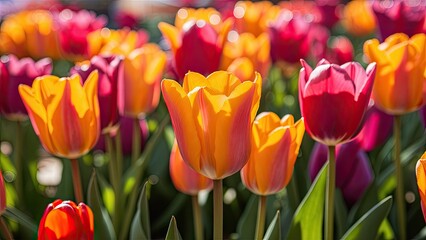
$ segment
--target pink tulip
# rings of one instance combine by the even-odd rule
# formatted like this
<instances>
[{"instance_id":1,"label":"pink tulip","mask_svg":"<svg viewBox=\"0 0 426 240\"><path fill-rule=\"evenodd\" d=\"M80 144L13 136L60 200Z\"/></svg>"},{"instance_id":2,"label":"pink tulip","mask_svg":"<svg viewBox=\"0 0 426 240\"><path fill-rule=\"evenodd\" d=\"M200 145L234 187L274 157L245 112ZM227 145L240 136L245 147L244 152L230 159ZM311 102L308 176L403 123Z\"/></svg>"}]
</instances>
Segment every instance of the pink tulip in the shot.
<instances>
[{"instance_id":1,"label":"pink tulip","mask_svg":"<svg viewBox=\"0 0 426 240\"><path fill-rule=\"evenodd\" d=\"M306 129L312 138L321 143L331 146L348 141L355 135L360 125L369 102L374 80L376 67L375 63L369 64L366 72L358 62L351 62L341 65L331 64L326 60L322 59L318 64L314 70L302 59L301 62L303 67L300 72L299 79L299 99L302 117L304 117Z\"/></svg>"},{"instance_id":2,"label":"pink tulip","mask_svg":"<svg viewBox=\"0 0 426 240\"><path fill-rule=\"evenodd\" d=\"M52 61L47 57L36 62L30 58L24 58L19 60L16 56L12 55L2 56L0 63L0 113L9 118L15 120L21 120L27 118L27 112L18 92L18 86L21 84L32 85L33 80L37 77L50 74L52 70Z\"/></svg>"},{"instance_id":3,"label":"pink tulip","mask_svg":"<svg viewBox=\"0 0 426 240\"><path fill-rule=\"evenodd\" d=\"M100 110L101 124L101 129L105 129L114 125L118 122L119 118L117 100L117 86L119 79L123 78L122 58L117 56L95 56L88 62L84 62L73 67L70 72L72 74L77 73L84 79L86 79L92 71L97 70L99 75L98 86L98 97Z\"/></svg>"},{"instance_id":4,"label":"pink tulip","mask_svg":"<svg viewBox=\"0 0 426 240\"><path fill-rule=\"evenodd\" d=\"M425 20L426 16L426 4L422 4L421 1L397 0L377 1L377 0L373 2L373 9L379 29L379 33L382 41L392 34L401 32L406 34L410 37L418 33L426 33L424 27Z\"/></svg>"},{"instance_id":5,"label":"pink tulip","mask_svg":"<svg viewBox=\"0 0 426 240\"><path fill-rule=\"evenodd\" d=\"M315 0L315 2L321 14L321 18L320 23L330 29L331 28L339 21L340 17L340 13L342 6L340 3L340 0Z\"/></svg>"},{"instance_id":6,"label":"pink tulip","mask_svg":"<svg viewBox=\"0 0 426 240\"><path fill-rule=\"evenodd\" d=\"M372 181L373 179L373 172L371 168L367 154L362 150L360 144L356 141L352 141L347 143L336 146L336 187L341 190L344 198L348 204L354 204L363 194ZM317 142L311 153L309 165L309 173L312 181L327 161L327 146L326 146Z\"/></svg>"},{"instance_id":7,"label":"pink tulip","mask_svg":"<svg viewBox=\"0 0 426 240\"><path fill-rule=\"evenodd\" d=\"M327 53L327 56L330 61L330 62L341 65L342 64L353 61L354 55L354 51L353 46L350 40L347 38L343 36L338 36L340 37L333 38Z\"/></svg>"}]
</instances>

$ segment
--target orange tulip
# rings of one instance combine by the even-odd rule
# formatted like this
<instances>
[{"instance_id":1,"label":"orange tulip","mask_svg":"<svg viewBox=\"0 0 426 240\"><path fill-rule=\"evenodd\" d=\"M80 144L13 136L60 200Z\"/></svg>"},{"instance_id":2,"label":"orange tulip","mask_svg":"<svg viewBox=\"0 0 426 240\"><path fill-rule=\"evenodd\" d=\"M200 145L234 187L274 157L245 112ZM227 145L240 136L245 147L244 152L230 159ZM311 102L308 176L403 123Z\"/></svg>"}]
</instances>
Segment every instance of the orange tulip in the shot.
<instances>
[{"instance_id":1,"label":"orange tulip","mask_svg":"<svg viewBox=\"0 0 426 240\"><path fill-rule=\"evenodd\" d=\"M373 33L376 27L374 15L369 2L364 0L358 0L356 1L352 1L347 4L344 8L342 21L343 25L348 32L353 35L358 36L365 36Z\"/></svg>"},{"instance_id":2,"label":"orange tulip","mask_svg":"<svg viewBox=\"0 0 426 240\"><path fill-rule=\"evenodd\" d=\"M425 152L418 161L416 165L416 174L418 189L420 197L422 210L425 221L426 223L426 152Z\"/></svg>"},{"instance_id":3,"label":"orange tulip","mask_svg":"<svg viewBox=\"0 0 426 240\"><path fill-rule=\"evenodd\" d=\"M172 181L177 190L188 195L197 195L199 191L207 189L212 189L213 185L213 181L200 174L196 172L185 163L180 152L176 141L175 140L170 157L170 163L169 168Z\"/></svg>"},{"instance_id":4,"label":"orange tulip","mask_svg":"<svg viewBox=\"0 0 426 240\"><path fill-rule=\"evenodd\" d=\"M76 74L66 78L61 78L54 76L48 75L36 78L31 87L23 84L19 85L19 92L29 115L32 125L44 148L50 153L57 156L72 159L77 158L85 154L96 144L100 131L100 117L97 91L98 73L95 71L90 74L82 87L80 76Z\"/></svg>"},{"instance_id":5,"label":"orange tulip","mask_svg":"<svg viewBox=\"0 0 426 240\"><path fill-rule=\"evenodd\" d=\"M217 71L206 77L196 72L190 72L185 75L182 86L174 80L162 80L162 93L170 114L180 151L184 160L197 172L211 179L222 179L239 171L247 162L250 152L250 143L251 129L259 104L261 93L261 77L258 73L253 81L242 81L230 73L223 71Z\"/></svg>"},{"instance_id":6,"label":"orange tulip","mask_svg":"<svg viewBox=\"0 0 426 240\"><path fill-rule=\"evenodd\" d=\"M235 27L237 31L241 33L246 32L253 34L254 36L258 36L263 33L267 32L267 27L270 21L274 20L278 15L281 8L277 5L273 5L270 1L262 1L258 2L244 1L240 1L235 4L233 12L233 16L235 20Z\"/></svg>"},{"instance_id":7,"label":"orange tulip","mask_svg":"<svg viewBox=\"0 0 426 240\"><path fill-rule=\"evenodd\" d=\"M38 233L38 240L49 240L53 239L72 240L78 239L85 240L94 240L94 217L91 209L83 203L81 203L77 206L73 201L67 201L57 200L48 205L40 222Z\"/></svg>"},{"instance_id":8,"label":"orange tulip","mask_svg":"<svg viewBox=\"0 0 426 240\"><path fill-rule=\"evenodd\" d=\"M229 67L236 64L235 61L239 62L241 58L247 58L251 63L253 69L245 74L247 77L239 78L241 79L254 78L254 71L260 72L261 76L266 76L268 72L271 63L270 56L270 46L268 34L264 33L257 37L250 33L243 33L238 36L234 41L230 41L225 44L222 58L221 63L221 69L227 70L232 72L239 77L242 76L237 73L241 69L237 67ZM249 67L245 68L249 70Z\"/></svg>"},{"instance_id":9,"label":"orange tulip","mask_svg":"<svg viewBox=\"0 0 426 240\"><path fill-rule=\"evenodd\" d=\"M179 29L183 29L184 24L191 21L195 21L202 20L214 27L217 30L219 30L222 24L222 19L221 15L216 9L212 8L201 8L197 9L189 8L181 8L177 13L175 19L175 27Z\"/></svg>"},{"instance_id":10,"label":"orange tulip","mask_svg":"<svg viewBox=\"0 0 426 240\"><path fill-rule=\"evenodd\" d=\"M166 55L156 44L147 44L142 47L134 50L124 60L123 64L124 72L124 77L118 81L118 106L120 114L135 117L149 113L155 109L158 104L160 96L160 83L166 64Z\"/></svg>"},{"instance_id":11,"label":"orange tulip","mask_svg":"<svg viewBox=\"0 0 426 240\"><path fill-rule=\"evenodd\" d=\"M250 156L248 161L241 171L241 178L244 185L251 191L259 195L267 195L274 194L281 190L289 183L305 130L303 119L301 119L295 123L292 115L287 115L280 119L274 112L265 112L258 115L253 125L252 132L252 147Z\"/></svg>"},{"instance_id":12,"label":"orange tulip","mask_svg":"<svg viewBox=\"0 0 426 240\"><path fill-rule=\"evenodd\" d=\"M375 38L364 43L364 52L371 61L377 63L377 71L372 96L377 106L385 112L392 115L398 115L414 111L420 108L426 101L426 34L417 34L410 38L406 35L402 33L397 33L387 38L382 44Z\"/></svg>"}]
</instances>

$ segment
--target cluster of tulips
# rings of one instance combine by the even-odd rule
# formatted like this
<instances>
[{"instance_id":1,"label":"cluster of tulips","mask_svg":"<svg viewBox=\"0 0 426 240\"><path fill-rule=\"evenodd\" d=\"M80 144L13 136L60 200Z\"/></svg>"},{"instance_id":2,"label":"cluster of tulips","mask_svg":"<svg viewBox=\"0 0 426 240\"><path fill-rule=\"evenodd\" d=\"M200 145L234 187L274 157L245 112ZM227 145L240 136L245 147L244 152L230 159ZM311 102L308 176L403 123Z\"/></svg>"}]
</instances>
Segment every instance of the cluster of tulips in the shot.
<instances>
[{"instance_id":1,"label":"cluster of tulips","mask_svg":"<svg viewBox=\"0 0 426 240\"><path fill-rule=\"evenodd\" d=\"M425 145L426 97L426 4L421 1L318 1L285 1L275 5L270 2L231 1L220 8L178 8L173 24L162 21L154 25L163 38L156 43L148 41L151 33L138 27L139 22L148 20L123 12L116 15L132 19L118 29L107 28L108 18L88 10L56 4L34 6L5 16L1 23L0 36L0 233L3 238L74 239L147 239L153 238L236 239L358 239L373 237L405 239L424 236L422 212L426 221L426 158ZM64 169L49 168L61 176L54 184L43 183L40 164L53 157ZM184 199L169 193L170 185L191 198L193 227L180 217L176 209L184 209ZM238 230L232 219L232 208L244 208L238 216ZM415 193L405 188L416 176L418 189ZM155 192L162 188L162 203L154 204ZM421 226L410 229L408 222L417 220L421 218ZM166 166L167 174L163 174L154 165ZM166 234L163 219L170 220ZM187 227L179 233L177 222ZM191 220L191 215L179 214ZM414 202L417 207L406 207Z\"/></svg>"}]
</instances>

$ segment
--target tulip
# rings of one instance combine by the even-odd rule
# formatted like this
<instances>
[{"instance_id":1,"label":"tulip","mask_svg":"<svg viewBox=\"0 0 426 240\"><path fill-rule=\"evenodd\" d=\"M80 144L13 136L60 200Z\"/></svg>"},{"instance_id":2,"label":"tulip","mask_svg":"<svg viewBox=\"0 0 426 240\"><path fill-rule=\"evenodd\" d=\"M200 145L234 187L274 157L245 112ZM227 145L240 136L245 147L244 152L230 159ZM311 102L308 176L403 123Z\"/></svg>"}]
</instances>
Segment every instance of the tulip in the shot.
<instances>
[{"instance_id":1,"label":"tulip","mask_svg":"<svg viewBox=\"0 0 426 240\"><path fill-rule=\"evenodd\" d=\"M100 131L100 127L99 106L97 96L97 86L98 74L94 70L85 82L84 86L81 85L81 80L78 74L65 78L61 78L48 75L36 78L31 87L23 84L19 85L19 92L21 97L28 112L32 125L44 148L50 153L57 156L72 159L77 158L85 154L96 144Z\"/></svg>"},{"instance_id":2,"label":"tulip","mask_svg":"<svg viewBox=\"0 0 426 240\"><path fill-rule=\"evenodd\" d=\"M176 189L185 194L193 196L198 194L202 190L212 189L213 183L211 179L209 179L202 175L198 173L188 166L186 162L182 158L182 154L181 156L176 140L173 146L172 151L170 157L170 163L169 167L171 179Z\"/></svg>"},{"instance_id":3,"label":"tulip","mask_svg":"<svg viewBox=\"0 0 426 240\"><path fill-rule=\"evenodd\" d=\"M306 129L312 138L328 146L334 146L340 143L350 140L355 134L362 120L369 101L373 84L376 68L374 63L368 65L366 73L359 63L355 62L351 62L341 65L331 64L325 60L320 61L314 71L305 61L301 61L303 67L300 72L299 79L299 98L302 116L304 117Z\"/></svg>"},{"instance_id":4,"label":"tulip","mask_svg":"<svg viewBox=\"0 0 426 240\"><path fill-rule=\"evenodd\" d=\"M140 20L139 17L129 11L123 10L118 10L115 15L115 21L117 24L119 29L124 28L136 29Z\"/></svg>"},{"instance_id":5,"label":"tulip","mask_svg":"<svg viewBox=\"0 0 426 240\"><path fill-rule=\"evenodd\" d=\"M215 27L204 20L192 20L185 23L180 29L169 24L161 22L158 26L164 37L170 44L172 51L172 70L180 82L188 71L193 71L205 75L207 75L215 71L219 70L220 62L225 41L231 25L231 21L227 21Z\"/></svg>"},{"instance_id":6,"label":"tulip","mask_svg":"<svg viewBox=\"0 0 426 240\"><path fill-rule=\"evenodd\" d=\"M252 146L250 156L248 161L241 171L241 178L244 185L251 191L259 195L268 195L277 193L285 187L289 182L292 175L294 166L299 150L304 132L304 124L302 119L294 123L294 119L292 115L287 115L280 119L275 113L269 112L259 114L253 124L252 131Z\"/></svg>"},{"instance_id":7,"label":"tulip","mask_svg":"<svg viewBox=\"0 0 426 240\"><path fill-rule=\"evenodd\" d=\"M419 113L421 121L422 122L424 127L426 128L426 104L424 107L420 109Z\"/></svg>"},{"instance_id":8,"label":"tulip","mask_svg":"<svg viewBox=\"0 0 426 240\"><path fill-rule=\"evenodd\" d=\"M423 28L426 16L426 5L420 3L421 1L392 0L388 1L373 1L372 8L375 15L379 30L379 35L382 40L387 38L395 33L404 33L410 37L418 33L426 33Z\"/></svg>"},{"instance_id":9,"label":"tulip","mask_svg":"<svg viewBox=\"0 0 426 240\"><path fill-rule=\"evenodd\" d=\"M358 141L350 141L350 142L336 146L336 185L342 192L343 196L347 203L351 205L361 198L363 194L373 180L373 172L371 168L367 154L363 150ZM316 143L312 151L309 162L309 174L311 179L313 180L327 160L327 147L321 143Z\"/></svg>"},{"instance_id":10,"label":"tulip","mask_svg":"<svg viewBox=\"0 0 426 240\"><path fill-rule=\"evenodd\" d=\"M417 163L416 166L416 175L418 190L419 191L421 207L425 221L426 223L426 151L420 158Z\"/></svg>"},{"instance_id":11,"label":"tulip","mask_svg":"<svg viewBox=\"0 0 426 240\"><path fill-rule=\"evenodd\" d=\"M253 79L255 76L254 72L256 71L260 73L262 77L268 75L269 68L271 63L269 53L270 55L270 47L268 35L266 33L262 34L256 38L255 36L249 33L244 33L239 35L237 39L234 41L227 42L225 45L221 62L221 69L227 70L232 72L237 75L240 79ZM241 58L244 58L250 61L250 67L246 67L246 69L250 69L251 71L244 73L236 73L241 71ZM245 62L242 66L246 66ZM235 65L232 68L231 65Z\"/></svg>"},{"instance_id":12,"label":"tulip","mask_svg":"<svg viewBox=\"0 0 426 240\"><path fill-rule=\"evenodd\" d=\"M24 120L27 116L27 112L18 92L18 84L24 84L31 85L35 78L43 75L50 74L52 69L52 63L50 59L46 58L40 60L36 62L29 58L18 59L13 55L3 56L0 62L0 112L10 119L19 120Z\"/></svg>"},{"instance_id":13,"label":"tulip","mask_svg":"<svg viewBox=\"0 0 426 240\"><path fill-rule=\"evenodd\" d=\"M355 36L365 36L369 35L373 33L376 27L375 19L374 18L374 14L368 1L364 0L358 0L356 1L352 1L346 4L343 10L342 24L347 31L351 34Z\"/></svg>"},{"instance_id":14,"label":"tulip","mask_svg":"<svg viewBox=\"0 0 426 240\"><path fill-rule=\"evenodd\" d=\"M188 22L191 22L201 20L207 23L217 30L220 30L221 24L222 24L221 19L221 15L216 9L212 8L200 8L196 9L192 8L182 8L178 10L178 11L175 18L175 27L179 29L183 29L185 24Z\"/></svg>"},{"instance_id":15,"label":"tulip","mask_svg":"<svg viewBox=\"0 0 426 240\"><path fill-rule=\"evenodd\" d=\"M315 0L316 5L319 10L321 14L321 18L320 23L326 27L330 29L339 21L341 13L340 12L342 7L340 3L340 0Z\"/></svg>"},{"instance_id":16,"label":"tulip","mask_svg":"<svg viewBox=\"0 0 426 240\"><path fill-rule=\"evenodd\" d=\"M205 78L200 74L190 71L184 78L183 86L171 80L163 80L162 85L162 90L165 101L169 110L180 151L185 161L196 171L212 179L222 179L233 174L241 169L247 161L250 153L250 130L259 105L261 86L261 77L258 73L253 81L243 81L237 78L232 74L222 71L217 71ZM215 126L220 123L220 127Z\"/></svg>"},{"instance_id":17,"label":"tulip","mask_svg":"<svg viewBox=\"0 0 426 240\"><path fill-rule=\"evenodd\" d=\"M145 115L153 111L158 104L160 96L160 83L166 64L166 55L156 44L147 44L142 47L131 52L128 57L125 58L123 64L124 72L124 76L118 83L118 106L120 114L123 115L134 117L134 118Z\"/></svg>"},{"instance_id":18,"label":"tulip","mask_svg":"<svg viewBox=\"0 0 426 240\"><path fill-rule=\"evenodd\" d=\"M233 12L233 17L235 24L235 28L237 32L242 33L247 32L252 34L257 37L262 34L267 32L267 28L270 22L274 20L278 16L280 9L280 7L272 4L270 1L261 1L257 2L245 1L238 1L235 5Z\"/></svg>"},{"instance_id":19,"label":"tulip","mask_svg":"<svg viewBox=\"0 0 426 240\"><path fill-rule=\"evenodd\" d=\"M387 140L389 136L392 132L393 121L393 117L381 111L373 105L369 107L365 114L364 121L362 128L354 140L359 142L363 150L367 151L371 151L382 144Z\"/></svg>"},{"instance_id":20,"label":"tulip","mask_svg":"<svg viewBox=\"0 0 426 240\"><path fill-rule=\"evenodd\" d=\"M330 62L335 63L340 65L349 62L353 61L354 56L354 50L351 41L347 38L343 36L338 36L340 37L333 38L327 53L327 56L330 61Z\"/></svg>"},{"instance_id":21,"label":"tulip","mask_svg":"<svg viewBox=\"0 0 426 240\"><path fill-rule=\"evenodd\" d=\"M70 201L55 200L54 202L49 204L46 209L40 222L38 233L38 240L51 239L62 239L66 240L81 239L85 239L90 240L94 239L94 217L91 209L85 204L81 203L77 206L74 202Z\"/></svg>"},{"instance_id":22,"label":"tulip","mask_svg":"<svg viewBox=\"0 0 426 240\"><path fill-rule=\"evenodd\" d=\"M0 168L0 217L6 210L6 194L5 185L2 173L2 171Z\"/></svg>"},{"instance_id":23,"label":"tulip","mask_svg":"<svg viewBox=\"0 0 426 240\"><path fill-rule=\"evenodd\" d=\"M99 77L98 84L98 96L100 112L100 117L101 129L104 131L109 131L111 127L117 124L119 117L117 103L117 88L119 79L123 78L122 58L117 56L104 57L102 56L95 56L89 61L76 64L70 71L71 74L78 73L82 79L87 79L90 73L97 69Z\"/></svg>"},{"instance_id":24,"label":"tulip","mask_svg":"<svg viewBox=\"0 0 426 240\"><path fill-rule=\"evenodd\" d=\"M426 62L426 34L417 34L410 38L406 35L402 33L397 33L387 38L382 44L375 38L364 43L364 52L371 62L377 62L377 72L372 95L377 107L389 114L394 115L399 115L415 111L421 107L425 102L426 76L425 72Z\"/></svg>"},{"instance_id":25,"label":"tulip","mask_svg":"<svg viewBox=\"0 0 426 240\"><path fill-rule=\"evenodd\" d=\"M59 13L57 17L57 21L59 29L59 36L60 44L62 51L65 56L74 60L83 60L89 57L88 42L87 38L88 34L104 27L107 21L106 17L102 16L96 16L94 12L91 12L86 10L82 10L75 12L69 9L64 9Z\"/></svg>"}]
</instances>

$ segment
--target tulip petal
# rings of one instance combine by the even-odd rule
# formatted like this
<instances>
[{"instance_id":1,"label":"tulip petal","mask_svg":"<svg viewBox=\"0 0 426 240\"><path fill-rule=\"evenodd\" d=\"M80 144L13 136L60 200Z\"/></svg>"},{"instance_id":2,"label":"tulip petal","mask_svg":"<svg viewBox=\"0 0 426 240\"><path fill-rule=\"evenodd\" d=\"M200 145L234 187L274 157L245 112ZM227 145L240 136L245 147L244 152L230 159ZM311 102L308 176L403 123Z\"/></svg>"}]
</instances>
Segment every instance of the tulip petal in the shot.
<instances>
[{"instance_id":1,"label":"tulip petal","mask_svg":"<svg viewBox=\"0 0 426 240\"><path fill-rule=\"evenodd\" d=\"M161 22L158 25L158 27L162 33L165 38L169 41L173 52L176 52L179 47L180 47L182 43L181 42L180 34L179 30L175 27L167 23Z\"/></svg>"}]
</instances>

